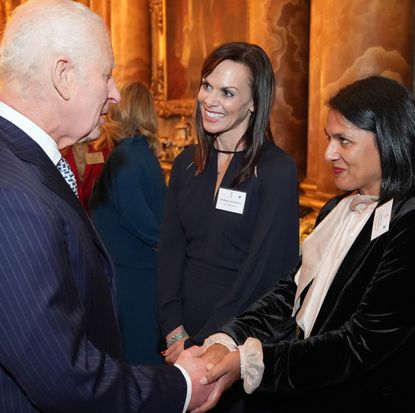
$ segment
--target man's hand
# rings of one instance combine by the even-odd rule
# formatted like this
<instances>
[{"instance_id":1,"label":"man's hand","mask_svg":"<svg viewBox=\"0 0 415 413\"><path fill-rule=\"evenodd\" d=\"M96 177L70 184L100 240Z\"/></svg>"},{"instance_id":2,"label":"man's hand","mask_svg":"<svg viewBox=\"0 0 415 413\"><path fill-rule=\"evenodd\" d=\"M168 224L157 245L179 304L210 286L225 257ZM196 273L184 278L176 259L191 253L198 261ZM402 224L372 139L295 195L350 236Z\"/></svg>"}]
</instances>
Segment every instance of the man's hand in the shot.
<instances>
[{"instance_id":1,"label":"man's hand","mask_svg":"<svg viewBox=\"0 0 415 413\"><path fill-rule=\"evenodd\" d=\"M207 369L206 370L207 362L200 357L207 351L202 347L194 346L182 352L178 358L175 364L179 365L187 371L191 379L192 385L192 394L188 410L192 410L205 403L213 387L213 384L201 384L201 379L206 375Z\"/></svg>"},{"instance_id":2,"label":"man's hand","mask_svg":"<svg viewBox=\"0 0 415 413\"><path fill-rule=\"evenodd\" d=\"M208 372L201 380L201 384L208 386L214 386L208 397L207 401L194 409L190 413L203 413L215 407L224 391L227 389L240 378L240 358L239 351L229 352L227 349L228 352L224 358L216 365L209 363Z\"/></svg>"}]
</instances>

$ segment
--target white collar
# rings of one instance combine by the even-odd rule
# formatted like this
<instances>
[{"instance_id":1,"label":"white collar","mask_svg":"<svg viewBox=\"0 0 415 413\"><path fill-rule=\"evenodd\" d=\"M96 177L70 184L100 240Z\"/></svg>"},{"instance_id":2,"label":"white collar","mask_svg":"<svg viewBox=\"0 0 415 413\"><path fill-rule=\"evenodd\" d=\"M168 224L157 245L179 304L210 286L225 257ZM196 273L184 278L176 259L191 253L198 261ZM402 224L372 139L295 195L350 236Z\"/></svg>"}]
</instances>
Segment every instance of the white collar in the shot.
<instances>
[{"instance_id":1,"label":"white collar","mask_svg":"<svg viewBox=\"0 0 415 413\"><path fill-rule=\"evenodd\" d=\"M24 132L39 145L55 165L59 162L61 155L54 139L32 121L28 118L8 105L1 101L0 102L0 116L4 118L12 123Z\"/></svg>"}]
</instances>

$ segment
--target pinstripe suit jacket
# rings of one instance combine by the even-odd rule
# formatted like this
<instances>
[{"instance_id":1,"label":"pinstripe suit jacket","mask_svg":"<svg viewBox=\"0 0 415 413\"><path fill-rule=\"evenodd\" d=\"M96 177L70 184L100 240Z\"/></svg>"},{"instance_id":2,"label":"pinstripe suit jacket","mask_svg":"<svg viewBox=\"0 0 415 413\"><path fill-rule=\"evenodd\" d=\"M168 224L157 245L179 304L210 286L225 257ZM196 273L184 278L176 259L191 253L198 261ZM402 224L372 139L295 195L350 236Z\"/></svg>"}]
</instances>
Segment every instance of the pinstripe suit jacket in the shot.
<instances>
[{"instance_id":1,"label":"pinstripe suit jacket","mask_svg":"<svg viewBox=\"0 0 415 413\"><path fill-rule=\"evenodd\" d=\"M0 413L48 412L87 413L165 412L181 412L187 388L182 374L177 368L170 366L150 367L125 365L121 360L121 350L113 300L112 266L94 230L76 198L51 161L39 146L16 126L0 117Z\"/></svg>"}]
</instances>

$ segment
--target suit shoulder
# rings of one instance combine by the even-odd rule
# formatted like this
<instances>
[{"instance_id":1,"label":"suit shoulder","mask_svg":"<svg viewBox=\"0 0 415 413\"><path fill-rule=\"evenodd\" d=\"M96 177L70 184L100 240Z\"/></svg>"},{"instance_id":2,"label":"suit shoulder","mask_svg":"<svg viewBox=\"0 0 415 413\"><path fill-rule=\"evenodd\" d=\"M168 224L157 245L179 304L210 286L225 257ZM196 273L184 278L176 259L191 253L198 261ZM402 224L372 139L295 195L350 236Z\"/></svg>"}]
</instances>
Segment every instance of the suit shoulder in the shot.
<instances>
[{"instance_id":1,"label":"suit shoulder","mask_svg":"<svg viewBox=\"0 0 415 413\"><path fill-rule=\"evenodd\" d=\"M0 143L0 186L4 187L6 186L15 187L28 186L25 184L33 179L33 174L28 170L30 169L28 164L20 159L5 145Z\"/></svg>"}]
</instances>

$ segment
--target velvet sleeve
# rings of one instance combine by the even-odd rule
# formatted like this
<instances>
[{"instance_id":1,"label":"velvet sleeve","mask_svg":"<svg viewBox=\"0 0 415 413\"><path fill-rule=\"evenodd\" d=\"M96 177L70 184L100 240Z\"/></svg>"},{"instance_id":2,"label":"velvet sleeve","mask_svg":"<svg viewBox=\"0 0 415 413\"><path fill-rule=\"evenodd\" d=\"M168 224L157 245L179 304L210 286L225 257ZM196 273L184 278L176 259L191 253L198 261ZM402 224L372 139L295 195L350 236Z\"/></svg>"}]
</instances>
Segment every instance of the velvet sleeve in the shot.
<instances>
[{"instance_id":1,"label":"velvet sleeve","mask_svg":"<svg viewBox=\"0 0 415 413\"><path fill-rule=\"evenodd\" d=\"M238 345L243 344L248 337L253 337L258 338L263 344L271 339L275 341L277 336L284 337L290 334L292 329L292 312L293 308L292 304L294 300L296 289L296 285L293 278L297 269L297 265L294 270L286 279L278 281L272 290L254 303L245 311L227 323L220 331L225 333L231 336Z\"/></svg>"},{"instance_id":2,"label":"velvet sleeve","mask_svg":"<svg viewBox=\"0 0 415 413\"><path fill-rule=\"evenodd\" d=\"M263 313L272 312L277 318L284 300L274 292L273 302L271 295L265 302L258 302L251 308L251 312L232 322L224 331L240 340L249 335L262 339L263 343L265 370L260 389L270 391L291 391L310 390L357 379L377 368L388 359L395 357L399 361L399 353L408 345L408 341L415 328L415 315L412 304L415 300L415 279L413 275L413 245L415 245L415 211L411 210L393 221L389 231L371 242L365 255L356 267L350 268L346 284L322 327L307 339L272 340L272 335L278 336L279 330L266 321L273 317ZM363 287L363 292L353 311L339 323L335 320L341 319L350 302Z\"/></svg>"}]
</instances>

